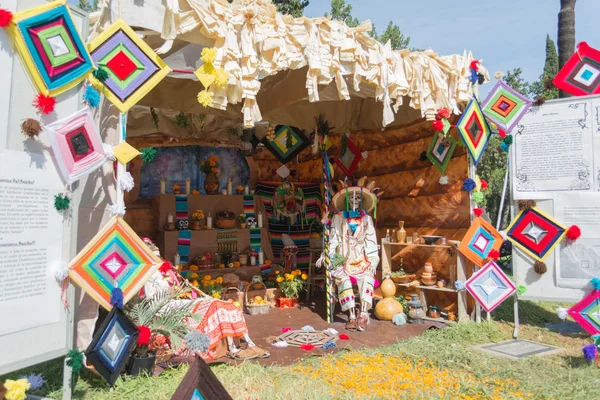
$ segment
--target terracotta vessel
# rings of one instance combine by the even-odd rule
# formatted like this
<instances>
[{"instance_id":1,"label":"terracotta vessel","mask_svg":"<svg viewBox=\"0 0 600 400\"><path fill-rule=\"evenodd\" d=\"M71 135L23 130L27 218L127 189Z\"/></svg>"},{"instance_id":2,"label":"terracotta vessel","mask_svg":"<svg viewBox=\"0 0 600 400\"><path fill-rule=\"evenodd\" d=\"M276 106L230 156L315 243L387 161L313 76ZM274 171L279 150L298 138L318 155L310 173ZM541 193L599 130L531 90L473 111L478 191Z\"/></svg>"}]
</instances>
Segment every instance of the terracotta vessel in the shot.
<instances>
[{"instance_id":1,"label":"terracotta vessel","mask_svg":"<svg viewBox=\"0 0 600 400\"><path fill-rule=\"evenodd\" d=\"M205 178L204 185L205 190L207 194L212 195L216 195L218 194L219 186L219 181L218 177L216 173L207 173Z\"/></svg>"},{"instance_id":2,"label":"terracotta vessel","mask_svg":"<svg viewBox=\"0 0 600 400\"><path fill-rule=\"evenodd\" d=\"M297 306L298 302L298 298L290 298L279 297L277 300L278 307L283 308L291 308Z\"/></svg>"},{"instance_id":3,"label":"terracotta vessel","mask_svg":"<svg viewBox=\"0 0 600 400\"><path fill-rule=\"evenodd\" d=\"M391 297L395 295L396 291L396 287L394 283L389 276L386 276L382 283L380 287L384 298Z\"/></svg>"},{"instance_id":4,"label":"terracotta vessel","mask_svg":"<svg viewBox=\"0 0 600 400\"><path fill-rule=\"evenodd\" d=\"M193 221L192 224L192 230L198 231L196 230L201 230L203 226L203 222L201 221Z\"/></svg>"}]
</instances>

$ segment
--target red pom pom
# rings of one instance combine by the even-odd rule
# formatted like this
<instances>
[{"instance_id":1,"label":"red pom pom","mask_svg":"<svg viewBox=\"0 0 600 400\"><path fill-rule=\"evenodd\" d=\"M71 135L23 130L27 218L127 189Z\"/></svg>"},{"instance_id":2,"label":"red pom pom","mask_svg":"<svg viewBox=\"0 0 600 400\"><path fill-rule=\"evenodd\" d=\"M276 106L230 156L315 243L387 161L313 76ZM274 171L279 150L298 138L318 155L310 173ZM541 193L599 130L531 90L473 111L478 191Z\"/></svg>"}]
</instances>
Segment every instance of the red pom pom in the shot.
<instances>
[{"instance_id":1,"label":"red pom pom","mask_svg":"<svg viewBox=\"0 0 600 400\"><path fill-rule=\"evenodd\" d=\"M444 127L444 123L440 120L435 120L433 121L432 122L432 126L435 132L436 131L443 131Z\"/></svg>"},{"instance_id":2,"label":"red pom pom","mask_svg":"<svg viewBox=\"0 0 600 400\"><path fill-rule=\"evenodd\" d=\"M138 326L139 333L138 342L138 346L141 346L148 345L150 341L151 336L151 332L149 328L145 326Z\"/></svg>"},{"instance_id":3,"label":"red pom pom","mask_svg":"<svg viewBox=\"0 0 600 400\"><path fill-rule=\"evenodd\" d=\"M43 114L49 114L54 111L54 108L56 104L56 99L50 96L42 94L38 94L34 100L33 105Z\"/></svg>"},{"instance_id":4,"label":"red pom pom","mask_svg":"<svg viewBox=\"0 0 600 400\"><path fill-rule=\"evenodd\" d=\"M10 10L4 9L0 9L0 27L4 28L5 27L6 27L12 22L13 18L13 14Z\"/></svg>"},{"instance_id":5,"label":"red pom pom","mask_svg":"<svg viewBox=\"0 0 600 400\"><path fill-rule=\"evenodd\" d=\"M474 69L474 70L478 71L480 62L479 60L472 60L470 64L470 69Z\"/></svg>"},{"instance_id":6,"label":"red pom pom","mask_svg":"<svg viewBox=\"0 0 600 400\"><path fill-rule=\"evenodd\" d=\"M506 133L503 129L498 129L498 134L501 138L505 138L507 134Z\"/></svg>"},{"instance_id":7,"label":"red pom pom","mask_svg":"<svg viewBox=\"0 0 600 400\"><path fill-rule=\"evenodd\" d=\"M488 184L486 180L480 179L481 185L481 189L484 190L488 188Z\"/></svg>"},{"instance_id":8,"label":"red pom pom","mask_svg":"<svg viewBox=\"0 0 600 400\"><path fill-rule=\"evenodd\" d=\"M166 274L168 272L173 268L170 262L166 261L165 260L159 269L159 270L162 274Z\"/></svg>"},{"instance_id":9,"label":"red pom pom","mask_svg":"<svg viewBox=\"0 0 600 400\"><path fill-rule=\"evenodd\" d=\"M488 257L494 260L498 260L499 256L500 258L500 254L497 250L493 250L493 249L488 253Z\"/></svg>"},{"instance_id":10,"label":"red pom pom","mask_svg":"<svg viewBox=\"0 0 600 400\"><path fill-rule=\"evenodd\" d=\"M570 241L575 241L581 237L581 231L579 227L575 225L571 225L573 226L569 227L566 233L567 239Z\"/></svg>"},{"instance_id":11,"label":"red pom pom","mask_svg":"<svg viewBox=\"0 0 600 400\"><path fill-rule=\"evenodd\" d=\"M481 217L484 211L482 208L474 208L473 210L473 214L477 217Z\"/></svg>"},{"instance_id":12,"label":"red pom pom","mask_svg":"<svg viewBox=\"0 0 600 400\"><path fill-rule=\"evenodd\" d=\"M310 351L314 349L315 347L314 345L310 344L303 344L303 345L299 347L303 349L303 350Z\"/></svg>"},{"instance_id":13,"label":"red pom pom","mask_svg":"<svg viewBox=\"0 0 600 400\"><path fill-rule=\"evenodd\" d=\"M441 108L437 113L437 117L440 119L444 118L447 119L449 118L451 114L449 109L445 108Z\"/></svg>"},{"instance_id":14,"label":"red pom pom","mask_svg":"<svg viewBox=\"0 0 600 400\"><path fill-rule=\"evenodd\" d=\"M350 340L349 336L345 334L340 334L339 337L340 340Z\"/></svg>"}]
</instances>

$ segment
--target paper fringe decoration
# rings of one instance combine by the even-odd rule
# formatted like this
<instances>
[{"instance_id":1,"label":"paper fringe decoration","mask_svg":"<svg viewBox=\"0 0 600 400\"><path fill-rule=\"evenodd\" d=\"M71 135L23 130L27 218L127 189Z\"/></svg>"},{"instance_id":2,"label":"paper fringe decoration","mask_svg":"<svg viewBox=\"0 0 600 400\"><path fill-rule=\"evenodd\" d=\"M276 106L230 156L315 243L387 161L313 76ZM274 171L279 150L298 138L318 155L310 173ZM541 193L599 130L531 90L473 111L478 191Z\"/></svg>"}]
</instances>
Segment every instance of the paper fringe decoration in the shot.
<instances>
[{"instance_id":1,"label":"paper fringe decoration","mask_svg":"<svg viewBox=\"0 0 600 400\"><path fill-rule=\"evenodd\" d=\"M72 349L67 352L66 359L67 359L66 364L67 366L71 367L72 371L71 384L71 388L75 387L78 378L82 369L83 365L83 353L77 349Z\"/></svg>"},{"instance_id":2,"label":"paper fringe decoration","mask_svg":"<svg viewBox=\"0 0 600 400\"><path fill-rule=\"evenodd\" d=\"M545 263L543 261L537 260L534 264L534 268L535 272L541 275L547 272L547 267Z\"/></svg>"},{"instance_id":3,"label":"paper fringe decoration","mask_svg":"<svg viewBox=\"0 0 600 400\"><path fill-rule=\"evenodd\" d=\"M146 163L149 163L153 161L158 151L153 148L142 148L141 150L140 148L141 156L142 160Z\"/></svg>"},{"instance_id":4,"label":"paper fringe decoration","mask_svg":"<svg viewBox=\"0 0 600 400\"><path fill-rule=\"evenodd\" d=\"M54 206L57 211L61 211L68 210L70 206L70 198L68 195L64 194L56 194L54 200Z\"/></svg>"},{"instance_id":5,"label":"paper fringe decoration","mask_svg":"<svg viewBox=\"0 0 600 400\"><path fill-rule=\"evenodd\" d=\"M521 211L532 208L536 207L536 202L533 200L518 200L517 203L518 209Z\"/></svg>"},{"instance_id":6,"label":"paper fringe decoration","mask_svg":"<svg viewBox=\"0 0 600 400\"><path fill-rule=\"evenodd\" d=\"M576 225L572 225L572 226L568 228L566 232L566 236L568 241L573 242L580 238L581 236L581 232L580 228Z\"/></svg>"},{"instance_id":7,"label":"paper fringe decoration","mask_svg":"<svg viewBox=\"0 0 600 400\"><path fill-rule=\"evenodd\" d=\"M97 108L99 106L100 102L100 93L92 86L88 84L86 87L84 94L84 102L89 106L93 108Z\"/></svg>"},{"instance_id":8,"label":"paper fringe decoration","mask_svg":"<svg viewBox=\"0 0 600 400\"><path fill-rule=\"evenodd\" d=\"M563 321L565 321L568 316L568 310L565 308L560 307L555 309L556 312L558 317Z\"/></svg>"},{"instance_id":9,"label":"paper fringe decoration","mask_svg":"<svg viewBox=\"0 0 600 400\"><path fill-rule=\"evenodd\" d=\"M30 139L35 140L39 135L42 129L42 126L40 122L31 118L27 118L21 125L21 130L24 135Z\"/></svg>"},{"instance_id":10,"label":"paper fringe decoration","mask_svg":"<svg viewBox=\"0 0 600 400\"><path fill-rule=\"evenodd\" d=\"M122 204L113 204L109 206L109 211L112 217L117 216L123 217L125 215L126 211L126 207Z\"/></svg>"},{"instance_id":11,"label":"paper fringe decoration","mask_svg":"<svg viewBox=\"0 0 600 400\"><path fill-rule=\"evenodd\" d=\"M56 104L56 98L46 95L39 93L32 102L33 106L37 108L40 113L44 114L49 114L53 112Z\"/></svg>"},{"instance_id":12,"label":"paper fringe decoration","mask_svg":"<svg viewBox=\"0 0 600 400\"><path fill-rule=\"evenodd\" d=\"M0 27L4 28L6 27L12 22L13 18L13 14L10 10L4 9L0 9Z\"/></svg>"},{"instance_id":13,"label":"paper fringe decoration","mask_svg":"<svg viewBox=\"0 0 600 400\"><path fill-rule=\"evenodd\" d=\"M448 176L444 175L442 175L439 179L439 184L443 185L447 185L449 183L449 179Z\"/></svg>"},{"instance_id":14,"label":"paper fringe decoration","mask_svg":"<svg viewBox=\"0 0 600 400\"><path fill-rule=\"evenodd\" d=\"M54 263L52 269L56 280L59 284L63 282L68 276L69 272L68 264L65 262L59 261Z\"/></svg>"},{"instance_id":15,"label":"paper fringe decoration","mask_svg":"<svg viewBox=\"0 0 600 400\"><path fill-rule=\"evenodd\" d=\"M31 374L27 376L25 375L21 376L21 379L25 379L29 382L30 386L29 390L36 391L42 388L46 382L46 380L41 375L37 375L32 373L33 374Z\"/></svg>"},{"instance_id":16,"label":"paper fringe decoration","mask_svg":"<svg viewBox=\"0 0 600 400\"><path fill-rule=\"evenodd\" d=\"M590 280L590 283L595 290L600 290L600 278L595 277Z\"/></svg>"},{"instance_id":17,"label":"paper fringe decoration","mask_svg":"<svg viewBox=\"0 0 600 400\"><path fill-rule=\"evenodd\" d=\"M121 189L128 192L133 189L134 185L134 180L132 176L129 172L125 172L125 173L120 175L118 179L118 184L120 188Z\"/></svg>"},{"instance_id":18,"label":"paper fringe decoration","mask_svg":"<svg viewBox=\"0 0 600 400\"><path fill-rule=\"evenodd\" d=\"M113 161L113 162L116 161L116 158L113 151L113 146L109 144L105 143L103 143L103 149L106 156L108 160Z\"/></svg>"},{"instance_id":19,"label":"paper fringe decoration","mask_svg":"<svg viewBox=\"0 0 600 400\"><path fill-rule=\"evenodd\" d=\"M287 348L289 346L287 342L288 341L279 341L272 344L274 347L283 348Z\"/></svg>"},{"instance_id":20,"label":"paper fringe decoration","mask_svg":"<svg viewBox=\"0 0 600 400\"><path fill-rule=\"evenodd\" d=\"M112 290L111 295L110 304L115 307L122 309L123 307L123 293L121 289L117 287Z\"/></svg>"},{"instance_id":21,"label":"paper fringe decoration","mask_svg":"<svg viewBox=\"0 0 600 400\"><path fill-rule=\"evenodd\" d=\"M470 178L466 178L462 186L462 190L464 191L471 192L475 189L476 185L475 181L472 179Z\"/></svg>"},{"instance_id":22,"label":"paper fringe decoration","mask_svg":"<svg viewBox=\"0 0 600 400\"><path fill-rule=\"evenodd\" d=\"M198 353L206 353L208 350L210 342L210 337L203 333L196 331L191 331L190 333L186 334L184 338L187 348L192 351Z\"/></svg>"}]
</instances>

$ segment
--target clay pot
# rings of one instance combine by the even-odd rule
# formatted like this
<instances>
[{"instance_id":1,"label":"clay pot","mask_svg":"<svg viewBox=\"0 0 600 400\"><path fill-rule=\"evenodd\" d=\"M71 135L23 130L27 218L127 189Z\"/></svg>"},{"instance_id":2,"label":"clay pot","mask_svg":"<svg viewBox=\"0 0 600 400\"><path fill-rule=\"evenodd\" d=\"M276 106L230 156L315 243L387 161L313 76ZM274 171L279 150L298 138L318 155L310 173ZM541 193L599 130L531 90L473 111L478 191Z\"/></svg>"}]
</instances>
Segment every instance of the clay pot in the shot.
<instances>
[{"instance_id":1,"label":"clay pot","mask_svg":"<svg viewBox=\"0 0 600 400\"><path fill-rule=\"evenodd\" d=\"M382 283L380 287L384 298L392 297L395 295L396 291L396 287L394 283L389 276L386 276Z\"/></svg>"},{"instance_id":2,"label":"clay pot","mask_svg":"<svg viewBox=\"0 0 600 400\"><path fill-rule=\"evenodd\" d=\"M206 173L206 175L204 183L204 187L207 194L212 195L217 195L218 193L220 182L219 184L219 179L216 173Z\"/></svg>"},{"instance_id":3,"label":"clay pot","mask_svg":"<svg viewBox=\"0 0 600 400\"><path fill-rule=\"evenodd\" d=\"M203 225L203 221L193 221L192 224L192 230L199 231L197 230L201 230L204 224Z\"/></svg>"},{"instance_id":4,"label":"clay pot","mask_svg":"<svg viewBox=\"0 0 600 400\"><path fill-rule=\"evenodd\" d=\"M277 300L278 307L283 308L291 308L297 306L298 302L298 298L290 298L279 297Z\"/></svg>"},{"instance_id":5,"label":"clay pot","mask_svg":"<svg viewBox=\"0 0 600 400\"><path fill-rule=\"evenodd\" d=\"M379 301L375 307L375 315L378 319L386 321L391 321L394 315L404 311L402 305L392 297L387 297L380 301Z\"/></svg>"}]
</instances>

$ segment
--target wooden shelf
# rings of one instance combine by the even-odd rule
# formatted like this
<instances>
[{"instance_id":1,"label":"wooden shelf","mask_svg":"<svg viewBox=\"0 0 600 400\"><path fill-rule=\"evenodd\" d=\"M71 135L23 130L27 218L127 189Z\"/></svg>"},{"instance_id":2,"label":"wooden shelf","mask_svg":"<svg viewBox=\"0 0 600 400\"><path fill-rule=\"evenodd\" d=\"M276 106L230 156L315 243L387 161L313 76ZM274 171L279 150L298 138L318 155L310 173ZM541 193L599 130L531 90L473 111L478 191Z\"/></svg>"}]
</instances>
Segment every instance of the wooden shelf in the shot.
<instances>
[{"instance_id":1,"label":"wooden shelf","mask_svg":"<svg viewBox=\"0 0 600 400\"><path fill-rule=\"evenodd\" d=\"M438 248L445 248L447 249L453 247L452 245L434 245L422 244L406 243L384 242L386 241L382 242L386 245L397 246L410 246L417 247Z\"/></svg>"},{"instance_id":2,"label":"wooden shelf","mask_svg":"<svg viewBox=\"0 0 600 400\"><path fill-rule=\"evenodd\" d=\"M434 285L433 286L421 285L414 286L409 284L403 283L394 283L398 286L409 288L414 288L428 290L432 290L445 292L449 292L458 293L458 291L454 289L448 288L446 287L440 288Z\"/></svg>"},{"instance_id":3,"label":"wooden shelf","mask_svg":"<svg viewBox=\"0 0 600 400\"><path fill-rule=\"evenodd\" d=\"M450 324L456 324L456 321L451 321L447 319L443 318L439 318L423 317L423 320L435 322L438 322Z\"/></svg>"}]
</instances>

